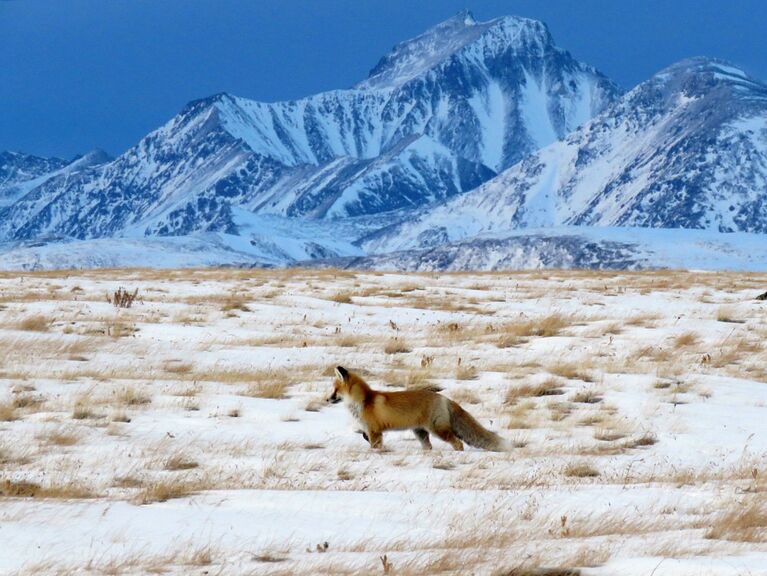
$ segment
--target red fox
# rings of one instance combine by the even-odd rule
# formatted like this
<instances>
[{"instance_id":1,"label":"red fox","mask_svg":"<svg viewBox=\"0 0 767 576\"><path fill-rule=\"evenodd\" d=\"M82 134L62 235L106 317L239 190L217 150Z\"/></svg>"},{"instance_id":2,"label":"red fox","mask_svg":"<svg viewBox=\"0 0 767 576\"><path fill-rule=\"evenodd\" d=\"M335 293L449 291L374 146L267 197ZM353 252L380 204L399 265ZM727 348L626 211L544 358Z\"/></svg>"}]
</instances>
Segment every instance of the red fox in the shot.
<instances>
[{"instance_id":1,"label":"red fox","mask_svg":"<svg viewBox=\"0 0 767 576\"><path fill-rule=\"evenodd\" d=\"M484 428L479 422L455 402L435 392L428 390L418 390L391 392L381 392L372 389L362 378L338 365L335 370L336 378L333 393L326 400L332 403L344 401L352 414L361 426L363 435L372 448L382 448L382 434L388 430L403 430L412 429L424 450L432 449L429 433L435 434L442 440L451 444L455 450L463 450L463 441L472 446L494 451L508 450L508 443L497 434Z\"/></svg>"}]
</instances>

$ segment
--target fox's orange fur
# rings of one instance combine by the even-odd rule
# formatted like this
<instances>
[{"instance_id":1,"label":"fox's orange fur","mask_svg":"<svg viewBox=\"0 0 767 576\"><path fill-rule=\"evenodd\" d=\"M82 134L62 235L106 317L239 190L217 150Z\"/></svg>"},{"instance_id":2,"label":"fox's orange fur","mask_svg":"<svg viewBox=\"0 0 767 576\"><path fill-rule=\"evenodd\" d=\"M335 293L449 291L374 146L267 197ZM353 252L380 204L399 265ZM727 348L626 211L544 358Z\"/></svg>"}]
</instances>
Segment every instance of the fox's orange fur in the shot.
<instances>
[{"instance_id":1,"label":"fox's orange fur","mask_svg":"<svg viewBox=\"0 0 767 576\"><path fill-rule=\"evenodd\" d=\"M424 449L431 449L429 433L433 433L446 442L450 443L456 450L463 450L463 443L489 450L500 451L506 449L506 442L500 436L486 429L455 402L433 391L423 390L384 392L374 390L360 377L338 365L335 371L336 377L333 394L327 400L334 403L343 400L362 428L363 434L373 448L382 448L382 434L389 430L413 430Z\"/></svg>"}]
</instances>

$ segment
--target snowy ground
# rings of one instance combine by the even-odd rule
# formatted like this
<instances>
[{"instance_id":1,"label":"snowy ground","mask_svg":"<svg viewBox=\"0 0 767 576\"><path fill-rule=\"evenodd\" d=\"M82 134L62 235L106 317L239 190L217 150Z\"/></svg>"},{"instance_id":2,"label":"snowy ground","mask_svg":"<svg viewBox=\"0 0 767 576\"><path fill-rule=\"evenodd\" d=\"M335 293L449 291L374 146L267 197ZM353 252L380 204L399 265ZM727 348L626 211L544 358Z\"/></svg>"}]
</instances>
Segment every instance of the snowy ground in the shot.
<instances>
[{"instance_id":1,"label":"snowy ground","mask_svg":"<svg viewBox=\"0 0 767 576\"><path fill-rule=\"evenodd\" d=\"M671 272L643 273L556 272L416 275L322 271L106 271L0 275L0 573L369 574L388 574L533 574L536 568L578 568L583 575L767 575L767 304L754 298L767 289L767 275ZM410 433L388 433L383 453L369 450L342 405L327 406L321 401L331 390L330 368L337 364L362 372L376 388L437 384L489 426L515 442L510 453L456 452L436 439L434 452L425 453ZM139 293L131 309L117 309L105 296L121 286Z\"/></svg>"}]
</instances>

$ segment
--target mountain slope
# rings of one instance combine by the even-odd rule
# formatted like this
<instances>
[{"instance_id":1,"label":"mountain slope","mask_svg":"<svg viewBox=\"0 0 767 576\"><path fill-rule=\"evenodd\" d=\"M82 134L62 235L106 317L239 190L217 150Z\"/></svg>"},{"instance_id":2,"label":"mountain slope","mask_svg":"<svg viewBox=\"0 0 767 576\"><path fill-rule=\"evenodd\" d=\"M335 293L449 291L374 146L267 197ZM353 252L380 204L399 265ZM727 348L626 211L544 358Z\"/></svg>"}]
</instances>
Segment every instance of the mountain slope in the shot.
<instances>
[{"instance_id":1,"label":"mountain slope","mask_svg":"<svg viewBox=\"0 0 767 576\"><path fill-rule=\"evenodd\" d=\"M68 162L58 158L43 158L21 153L3 150L0 154L0 204L7 204L16 199L25 188L34 187L36 181L45 175L64 167Z\"/></svg>"},{"instance_id":2,"label":"mountain slope","mask_svg":"<svg viewBox=\"0 0 767 576\"><path fill-rule=\"evenodd\" d=\"M72 175L49 178L0 211L0 239L15 240L57 235L83 239L112 236L177 235L213 231L237 234L231 208L241 207L257 213L316 218L335 218L417 207L464 193L546 144L551 143L605 108L619 92L608 79L555 46L545 24L524 18L506 17L482 23L463 13L396 47L372 70L370 77L351 90L333 91L294 101L265 104L225 94L191 102L181 113L112 162Z\"/></svg>"},{"instance_id":3,"label":"mountain slope","mask_svg":"<svg viewBox=\"0 0 767 576\"><path fill-rule=\"evenodd\" d=\"M372 255L330 259L306 264L310 265L363 269L410 271L435 271L524 270L548 268L569 269L645 269L668 268L674 269L767 271L767 242L763 234L743 233L721 233L709 230L594 227L572 225L572 227L538 228L482 234L428 248L412 249Z\"/></svg>"},{"instance_id":4,"label":"mountain slope","mask_svg":"<svg viewBox=\"0 0 767 576\"><path fill-rule=\"evenodd\" d=\"M366 239L364 247L375 252L432 246L485 232L565 225L611 226L637 226L659 228L693 228L720 231L767 232L767 87L726 63L705 59L692 59L675 64L632 90L613 105L564 139L534 154L472 192L426 210L400 224Z\"/></svg>"}]
</instances>

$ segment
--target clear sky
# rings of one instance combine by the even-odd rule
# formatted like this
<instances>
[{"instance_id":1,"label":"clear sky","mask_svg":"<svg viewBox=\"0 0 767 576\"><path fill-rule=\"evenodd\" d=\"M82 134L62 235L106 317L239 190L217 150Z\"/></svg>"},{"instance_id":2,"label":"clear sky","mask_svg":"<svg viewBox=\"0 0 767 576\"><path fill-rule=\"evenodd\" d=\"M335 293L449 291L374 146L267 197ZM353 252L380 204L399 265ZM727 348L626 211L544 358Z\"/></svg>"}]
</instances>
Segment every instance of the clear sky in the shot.
<instances>
[{"instance_id":1,"label":"clear sky","mask_svg":"<svg viewBox=\"0 0 767 576\"><path fill-rule=\"evenodd\" d=\"M681 58L701 55L730 59L761 80L767 80L767 3L763 0L417 0L0 0L0 148L67 158L97 147L118 155L175 114L188 101L222 91L266 101L296 98L329 89L348 87L363 78L389 48L468 7L480 21L511 13L546 21L558 45L570 51L578 59L593 65L627 89Z\"/></svg>"}]
</instances>

